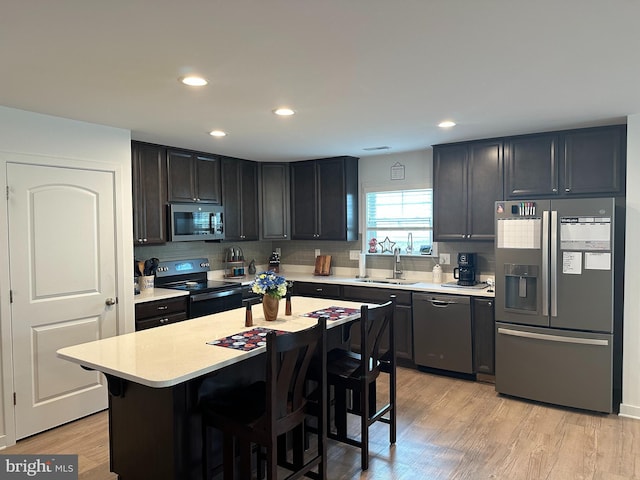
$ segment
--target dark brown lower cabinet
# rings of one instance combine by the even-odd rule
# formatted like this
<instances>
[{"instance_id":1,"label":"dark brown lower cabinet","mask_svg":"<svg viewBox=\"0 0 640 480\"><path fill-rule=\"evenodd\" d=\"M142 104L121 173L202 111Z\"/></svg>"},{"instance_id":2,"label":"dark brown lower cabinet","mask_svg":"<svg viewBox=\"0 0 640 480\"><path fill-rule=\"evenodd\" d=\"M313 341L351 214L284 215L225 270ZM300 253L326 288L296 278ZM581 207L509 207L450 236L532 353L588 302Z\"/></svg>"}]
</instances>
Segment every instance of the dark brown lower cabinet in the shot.
<instances>
[{"instance_id":1,"label":"dark brown lower cabinet","mask_svg":"<svg viewBox=\"0 0 640 480\"><path fill-rule=\"evenodd\" d=\"M342 296L341 285L337 284L328 284L312 282L294 282L293 287L293 294L298 296L322 298L337 299L341 299Z\"/></svg>"},{"instance_id":2,"label":"dark brown lower cabinet","mask_svg":"<svg viewBox=\"0 0 640 480\"><path fill-rule=\"evenodd\" d=\"M294 282L293 295L378 304L388 301L391 295L396 295L395 326L396 350L399 365L414 367L413 311L411 291L370 287L310 282ZM495 371L494 362L495 349L494 340L494 299L489 297L472 297L472 308L473 370L474 374L494 375ZM348 333L348 340L352 349L358 351L360 343L359 325L355 322Z\"/></svg>"},{"instance_id":3,"label":"dark brown lower cabinet","mask_svg":"<svg viewBox=\"0 0 640 480\"><path fill-rule=\"evenodd\" d=\"M481 298L477 297L473 299L473 306L472 317L473 327L474 373L479 374L495 375L494 359L495 355L495 332L494 309L494 298Z\"/></svg>"},{"instance_id":4,"label":"dark brown lower cabinet","mask_svg":"<svg viewBox=\"0 0 640 480\"><path fill-rule=\"evenodd\" d=\"M378 288L351 286L345 285L343 288L343 300L381 304L389 300L391 295L396 295L396 309L394 315L394 319L396 351L397 358L400 364L413 364L412 307L411 296L411 292L401 290ZM357 350L359 348L360 340L359 324L356 323L351 329L351 347ZM381 347L385 348L384 343Z\"/></svg>"},{"instance_id":5,"label":"dark brown lower cabinet","mask_svg":"<svg viewBox=\"0 0 640 480\"><path fill-rule=\"evenodd\" d=\"M411 299L411 292L401 290L322 283L310 282L294 282L293 295L312 297L327 298L357 302L380 304L389 300L391 295L396 295L395 326L396 352L399 363L408 366L413 366L412 306ZM351 348L358 351L360 343L359 323L352 326L348 335ZM386 344L381 346L386 349Z\"/></svg>"},{"instance_id":6,"label":"dark brown lower cabinet","mask_svg":"<svg viewBox=\"0 0 640 480\"><path fill-rule=\"evenodd\" d=\"M201 456L202 452L201 443L202 436L199 400L203 397L215 395L218 388L224 389L238 382L252 382L264 379L265 354L261 354L224 368L213 373L164 388L154 388L131 381L107 375L109 386L109 420L110 468L121 480L147 479L162 480L202 480ZM222 438L214 440L213 464L219 464L222 460L220 449Z\"/></svg>"},{"instance_id":7,"label":"dark brown lower cabinet","mask_svg":"<svg viewBox=\"0 0 640 480\"><path fill-rule=\"evenodd\" d=\"M172 298L139 303L135 305L135 328L137 331L160 326L188 319L187 308L188 310L187 296Z\"/></svg>"}]
</instances>

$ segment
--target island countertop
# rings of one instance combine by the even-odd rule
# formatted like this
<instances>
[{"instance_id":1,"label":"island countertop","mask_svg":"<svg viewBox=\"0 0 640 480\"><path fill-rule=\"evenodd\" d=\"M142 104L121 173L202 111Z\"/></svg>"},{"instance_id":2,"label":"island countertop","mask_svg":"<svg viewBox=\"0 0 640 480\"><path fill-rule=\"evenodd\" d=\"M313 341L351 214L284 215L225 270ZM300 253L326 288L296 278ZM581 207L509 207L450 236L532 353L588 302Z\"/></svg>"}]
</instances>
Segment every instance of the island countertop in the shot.
<instances>
[{"instance_id":1,"label":"island countertop","mask_svg":"<svg viewBox=\"0 0 640 480\"><path fill-rule=\"evenodd\" d=\"M208 342L259 327L292 332L311 327L317 323L317 319L303 316L304 314L334 306L358 309L358 313L349 317L327 321L327 328L333 328L359 318L361 303L313 298L292 297L292 316L285 316L285 299L281 300L277 320L265 322L261 305L253 305L253 327L245 327L245 309L241 308L159 327L63 348L57 351L58 357L97 371L154 388L169 387L215 371L264 352L265 346L246 351L206 344Z\"/></svg>"}]
</instances>

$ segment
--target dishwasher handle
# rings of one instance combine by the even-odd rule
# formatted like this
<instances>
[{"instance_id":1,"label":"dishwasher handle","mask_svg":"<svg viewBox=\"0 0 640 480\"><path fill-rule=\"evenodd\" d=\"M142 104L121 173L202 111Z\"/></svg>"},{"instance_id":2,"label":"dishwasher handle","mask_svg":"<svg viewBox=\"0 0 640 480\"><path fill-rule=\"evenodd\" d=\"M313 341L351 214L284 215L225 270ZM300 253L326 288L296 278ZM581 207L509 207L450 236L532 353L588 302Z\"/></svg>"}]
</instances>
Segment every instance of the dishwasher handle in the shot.
<instances>
[{"instance_id":1,"label":"dishwasher handle","mask_svg":"<svg viewBox=\"0 0 640 480\"><path fill-rule=\"evenodd\" d=\"M458 303L457 302L444 300L433 299L429 302L435 307L440 308L445 308L450 305L454 305Z\"/></svg>"},{"instance_id":2,"label":"dishwasher handle","mask_svg":"<svg viewBox=\"0 0 640 480\"><path fill-rule=\"evenodd\" d=\"M470 297L466 296L448 295L438 295L418 293L413 293L413 299L414 303L421 303L423 302L437 308L444 308L455 305L460 306L466 306L470 304Z\"/></svg>"}]
</instances>

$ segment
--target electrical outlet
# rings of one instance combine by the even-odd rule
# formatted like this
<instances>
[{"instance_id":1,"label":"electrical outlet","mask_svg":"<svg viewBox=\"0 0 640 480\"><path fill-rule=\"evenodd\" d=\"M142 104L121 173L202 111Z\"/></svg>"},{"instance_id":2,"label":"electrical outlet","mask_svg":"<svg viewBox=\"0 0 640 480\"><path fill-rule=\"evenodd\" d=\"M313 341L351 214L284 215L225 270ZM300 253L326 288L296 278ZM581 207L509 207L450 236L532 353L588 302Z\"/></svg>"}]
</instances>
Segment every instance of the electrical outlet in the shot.
<instances>
[{"instance_id":1,"label":"electrical outlet","mask_svg":"<svg viewBox=\"0 0 640 480\"><path fill-rule=\"evenodd\" d=\"M439 256L439 263L442 264L446 265L450 264L450 254L448 253L441 253Z\"/></svg>"},{"instance_id":2,"label":"electrical outlet","mask_svg":"<svg viewBox=\"0 0 640 480\"><path fill-rule=\"evenodd\" d=\"M279 255L281 255L281 248L275 248L275 253Z\"/></svg>"},{"instance_id":3,"label":"electrical outlet","mask_svg":"<svg viewBox=\"0 0 640 480\"><path fill-rule=\"evenodd\" d=\"M360 252L359 250L350 250L350 260L359 260L359 256Z\"/></svg>"},{"instance_id":4,"label":"electrical outlet","mask_svg":"<svg viewBox=\"0 0 640 480\"><path fill-rule=\"evenodd\" d=\"M320 249L315 249L315 257L316 257L320 256L321 252L320 254Z\"/></svg>"}]
</instances>

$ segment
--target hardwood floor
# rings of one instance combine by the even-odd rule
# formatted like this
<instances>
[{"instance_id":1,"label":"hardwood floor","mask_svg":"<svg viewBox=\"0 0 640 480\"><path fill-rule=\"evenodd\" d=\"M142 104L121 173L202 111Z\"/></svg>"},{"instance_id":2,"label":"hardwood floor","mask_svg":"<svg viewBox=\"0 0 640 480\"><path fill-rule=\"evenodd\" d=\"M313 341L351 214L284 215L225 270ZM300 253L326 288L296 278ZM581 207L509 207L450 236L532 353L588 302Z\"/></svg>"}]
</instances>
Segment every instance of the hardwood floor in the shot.
<instances>
[{"instance_id":1,"label":"hardwood floor","mask_svg":"<svg viewBox=\"0 0 640 480\"><path fill-rule=\"evenodd\" d=\"M355 447L329 442L329 476L330 480L449 479L561 480L574 479L609 480L640 479L640 421L621 417L547 406L497 395L492 385L433 375L407 369L398 369L398 437L396 446L388 445L388 427L382 423L371 427L370 468L366 473L359 470L359 452ZM94 480L116 479L109 471L107 412L102 412L21 441L0 453L71 453L79 455L79 479Z\"/></svg>"}]
</instances>

